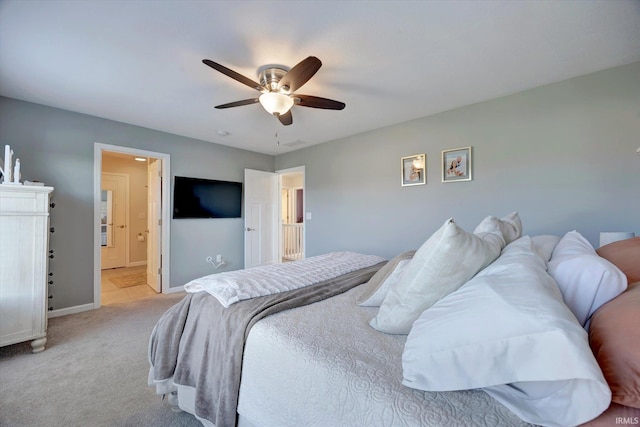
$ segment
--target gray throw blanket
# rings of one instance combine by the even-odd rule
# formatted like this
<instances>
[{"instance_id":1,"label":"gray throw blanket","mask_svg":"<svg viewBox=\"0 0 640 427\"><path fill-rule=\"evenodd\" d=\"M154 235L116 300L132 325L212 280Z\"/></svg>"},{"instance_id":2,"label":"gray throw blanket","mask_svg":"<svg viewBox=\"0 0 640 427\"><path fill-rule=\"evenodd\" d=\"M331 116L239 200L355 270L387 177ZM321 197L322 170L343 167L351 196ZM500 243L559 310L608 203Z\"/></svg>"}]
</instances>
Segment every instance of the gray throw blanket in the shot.
<instances>
[{"instance_id":1,"label":"gray throw blanket","mask_svg":"<svg viewBox=\"0 0 640 427\"><path fill-rule=\"evenodd\" d=\"M151 378L156 381L163 381L172 377L175 384L195 388L195 415L213 423L218 427L236 426L237 411L244 346L251 327L262 318L280 311L313 303L342 293L369 280L374 273L386 263L382 262L314 285L286 292L242 301L225 308L213 297L205 292L189 294L180 302L168 310L158 321L151 335L149 346L149 358L151 365Z\"/></svg>"}]
</instances>

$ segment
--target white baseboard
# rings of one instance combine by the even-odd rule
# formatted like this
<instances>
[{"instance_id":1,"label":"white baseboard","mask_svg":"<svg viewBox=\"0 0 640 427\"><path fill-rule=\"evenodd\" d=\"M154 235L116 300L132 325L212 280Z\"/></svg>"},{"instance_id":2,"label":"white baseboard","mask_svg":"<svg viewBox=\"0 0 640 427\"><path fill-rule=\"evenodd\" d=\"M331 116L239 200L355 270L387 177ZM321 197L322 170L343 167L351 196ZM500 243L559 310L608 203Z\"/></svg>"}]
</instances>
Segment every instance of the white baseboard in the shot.
<instances>
[{"instance_id":1,"label":"white baseboard","mask_svg":"<svg viewBox=\"0 0 640 427\"><path fill-rule=\"evenodd\" d=\"M48 311L48 318L58 317L82 312L92 310L95 308L94 303L80 305L56 310ZM177 287L172 287L164 290L163 293L165 294L169 294L181 292L184 292L184 286L179 286Z\"/></svg>"},{"instance_id":2,"label":"white baseboard","mask_svg":"<svg viewBox=\"0 0 640 427\"><path fill-rule=\"evenodd\" d=\"M48 318L60 317L65 315L78 313L86 311L93 310L95 304L91 303L87 304L60 309L56 310L48 311Z\"/></svg>"},{"instance_id":3,"label":"white baseboard","mask_svg":"<svg viewBox=\"0 0 640 427\"><path fill-rule=\"evenodd\" d=\"M140 266L147 265L147 261L137 261L135 262L129 262L127 266L130 267Z\"/></svg>"},{"instance_id":4,"label":"white baseboard","mask_svg":"<svg viewBox=\"0 0 640 427\"><path fill-rule=\"evenodd\" d=\"M185 292L183 284L182 286L174 287L167 288L163 290L164 295L165 294L168 294L180 292Z\"/></svg>"}]
</instances>

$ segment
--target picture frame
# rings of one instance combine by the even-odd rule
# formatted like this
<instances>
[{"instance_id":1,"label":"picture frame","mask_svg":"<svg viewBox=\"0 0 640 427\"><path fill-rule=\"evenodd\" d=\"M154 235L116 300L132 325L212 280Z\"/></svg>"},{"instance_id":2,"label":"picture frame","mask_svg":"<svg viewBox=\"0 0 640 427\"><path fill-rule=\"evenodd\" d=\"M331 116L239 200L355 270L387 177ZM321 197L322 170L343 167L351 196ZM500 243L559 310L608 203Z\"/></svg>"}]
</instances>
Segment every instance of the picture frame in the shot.
<instances>
[{"instance_id":1,"label":"picture frame","mask_svg":"<svg viewBox=\"0 0 640 427\"><path fill-rule=\"evenodd\" d=\"M472 147L470 146L446 150L443 150L441 163L442 173L442 182L453 182L468 181L472 180L472 172L473 168L472 157Z\"/></svg>"},{"instance_id":2,"label":"picture frame","mask_svg":"<svg viewBox=\"0 0 640 427\"><path fill-rule=\"evenodd\" d=\"M423 153L414 155L402 157L401 160L401 186L409 186L422 185L426 184L426 154Z\"/></svg>"}]
</instances>

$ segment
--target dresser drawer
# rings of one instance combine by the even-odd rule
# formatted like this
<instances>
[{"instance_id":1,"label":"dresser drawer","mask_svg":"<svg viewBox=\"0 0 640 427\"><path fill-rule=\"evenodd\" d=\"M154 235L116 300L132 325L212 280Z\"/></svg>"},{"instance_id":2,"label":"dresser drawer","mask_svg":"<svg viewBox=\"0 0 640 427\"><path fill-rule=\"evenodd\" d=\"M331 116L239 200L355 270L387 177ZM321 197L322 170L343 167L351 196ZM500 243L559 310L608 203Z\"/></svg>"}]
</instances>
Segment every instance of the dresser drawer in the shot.
<instances>
[{"instance_id":1,"label":"dresser drawer","mask_svg":"<svg viewBox=\"0 0 640 427\"><path fill-rule=\"evenodd\" d=\"M32 187L24 186L2 185L2 190L0 193L0 214L6 215L23 214L48 214L49 194L51 191L51 187Z\"/></svg>"}]
</instances>

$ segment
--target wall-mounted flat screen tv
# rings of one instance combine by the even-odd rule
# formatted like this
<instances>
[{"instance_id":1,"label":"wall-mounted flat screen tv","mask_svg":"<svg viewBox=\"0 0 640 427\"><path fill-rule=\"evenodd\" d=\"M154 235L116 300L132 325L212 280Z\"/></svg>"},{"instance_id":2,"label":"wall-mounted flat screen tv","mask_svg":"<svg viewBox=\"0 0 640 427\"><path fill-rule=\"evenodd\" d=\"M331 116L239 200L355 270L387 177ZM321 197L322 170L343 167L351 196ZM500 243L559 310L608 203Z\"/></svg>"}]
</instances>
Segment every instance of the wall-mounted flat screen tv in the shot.
<instances>
[{"instance_id":1,"label":"wall-mounted flat screen tv","mask_svg":"<svg viewBox=\"0 0 640 427\"><path fill-rule=\"evenodd\" d=\"M174 182L174 197L173 218L241 218L242 194L242 182L235 182L176 176Z\"/></svg>"}]
</instances>

